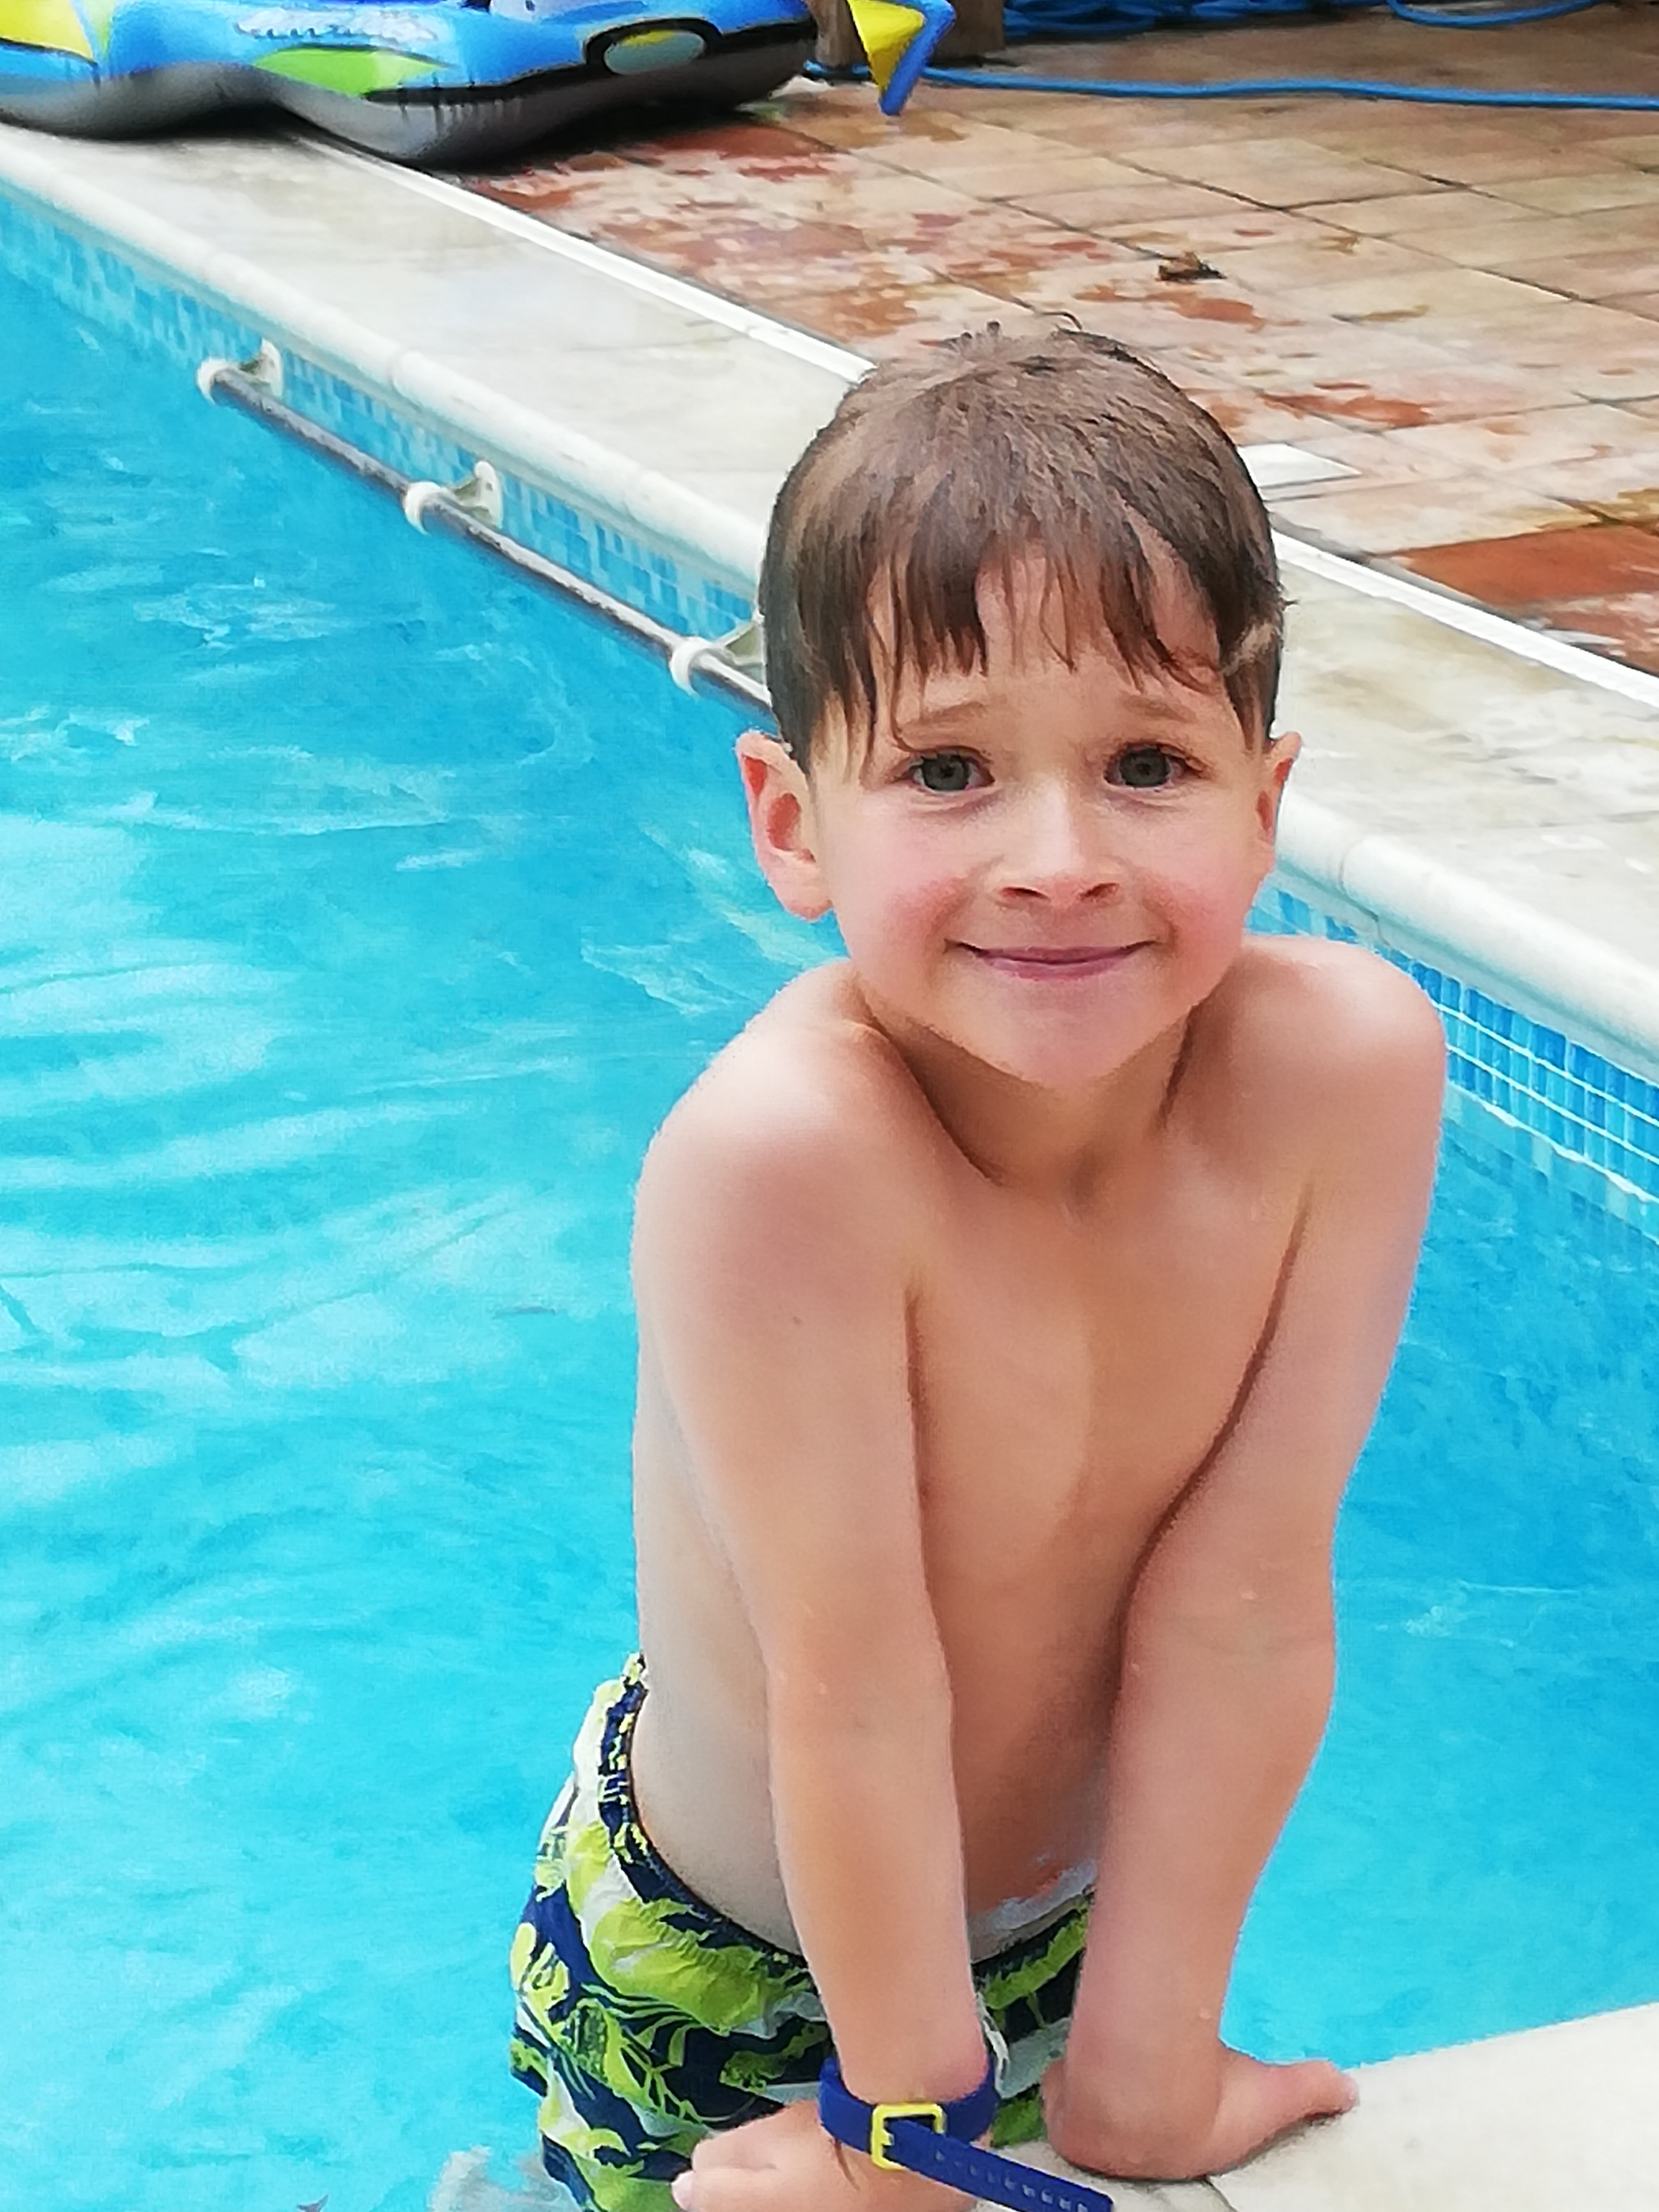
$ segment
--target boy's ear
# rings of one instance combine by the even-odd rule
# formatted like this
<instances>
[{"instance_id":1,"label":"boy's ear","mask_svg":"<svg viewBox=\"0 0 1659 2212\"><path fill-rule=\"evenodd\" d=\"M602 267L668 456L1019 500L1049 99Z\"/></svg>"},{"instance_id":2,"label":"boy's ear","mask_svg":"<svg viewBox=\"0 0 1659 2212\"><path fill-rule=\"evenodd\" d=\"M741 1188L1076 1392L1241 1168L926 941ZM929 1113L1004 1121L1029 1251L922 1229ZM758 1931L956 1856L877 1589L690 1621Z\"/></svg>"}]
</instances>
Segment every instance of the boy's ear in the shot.
<instances>
[{"instance_id":1,"label":"boy's ear","mask_svg":"<svg viewBox=\"0 0 1659 2212\"><path fill-rule=\"evenodd\" d=\"M818 860L817 826L809 778L781 738L759 731L746 731L737 740L736 754L747 800L753 848L763 876L786 910L799 918L813 921L829 911L830 902Z\"/></svg>"},{"instance_id":2,"label":"boy's ear","mask_svg":"<svg viewBox=\"0 0 1659 2212\"><path fill-rule=\"evenodd\" d=\"M1259 817L1263 833L1271 842L1274 836L1286 782L1303 745L1299 732L1287 730L1270 738L1265 750L1263 778L1258 801Z\"/></svg>"}]
</instances>

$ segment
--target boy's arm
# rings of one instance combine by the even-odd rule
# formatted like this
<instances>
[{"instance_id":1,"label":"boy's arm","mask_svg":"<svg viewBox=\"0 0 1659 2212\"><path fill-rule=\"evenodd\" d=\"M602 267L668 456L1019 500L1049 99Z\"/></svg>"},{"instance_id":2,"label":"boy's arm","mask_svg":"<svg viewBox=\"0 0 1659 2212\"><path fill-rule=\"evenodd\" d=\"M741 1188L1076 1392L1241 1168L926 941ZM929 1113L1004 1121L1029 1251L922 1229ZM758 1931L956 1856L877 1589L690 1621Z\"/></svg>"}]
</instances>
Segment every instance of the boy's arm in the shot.
<instances>
[{"instance_id":1,"label":"boy's arm","mask_svg":"<svg viewBox=\"0 0 1659 2212\"><path fill-rule=\"evenodd\" d=\"M792 1100L786 1114L705 1085L684 1103L654 1150L641 1185L635 1243L635 1283L708 1519L733 1570L766 1671L768 1740L777 1848L793 1919L823 1998L848 2087L867 2100L953 2099L977 2086L986 2064L965 1935L960 1825L951 1760L950 1687L924 1573L910 1389L907 1221L914 1211L901 1174L883 1178L881 1143L870 1129L881 1097Z\"/></svg>"},{"instance_id":2,"label":"boy's arm","mask_svg":"<svg viewBox=\"0 0 1659 2212\"><path fill-rule=\"evenodd\" d=\"M1332 2068L1262 2068L1222 2046L1218 2028L1236 1944L1252 1890L1319 1743L1328 1706L1334 1656L1329 1547L1342 1488L1374 1417L1409 1292L1433 1169L1443 1056L1438 1024L1425 1000L1389 971L1373 969L1358 993L1349 969L1310 1079L1313 1172L1267 1331L1230 1426L1150 1549L1131 1600L1107 1771L1105 1823L1093 1920L1066 2057L1048 2083L1050 2136L1073 2160L1102 2172L1180 2177L1224 2168L1297 2119L1346 2107L1352 2093Z\"/></svg>"}]
</instances>

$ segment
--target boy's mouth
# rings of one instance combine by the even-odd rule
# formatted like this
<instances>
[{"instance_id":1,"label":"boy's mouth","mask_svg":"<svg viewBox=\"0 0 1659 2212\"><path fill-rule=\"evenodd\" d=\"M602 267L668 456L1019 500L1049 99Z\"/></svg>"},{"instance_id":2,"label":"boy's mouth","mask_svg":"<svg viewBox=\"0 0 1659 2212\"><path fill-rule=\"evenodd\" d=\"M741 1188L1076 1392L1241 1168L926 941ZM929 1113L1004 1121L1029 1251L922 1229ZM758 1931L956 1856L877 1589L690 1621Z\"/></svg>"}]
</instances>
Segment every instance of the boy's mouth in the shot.
<instances>
[{"instance_id":1,"label":"boy's mouth","mask_svg":"<svg viewBox=\"0 0 1659 2212\"><path fill-rule=\"evenodd\" d=\"M1109 973L1118 968L1141 948L1139 943L1114 946L1051 947L1041 946L965 946L977 959L1001 973L1041 980L1074 980Z\"/></svg>"}]
</instances>

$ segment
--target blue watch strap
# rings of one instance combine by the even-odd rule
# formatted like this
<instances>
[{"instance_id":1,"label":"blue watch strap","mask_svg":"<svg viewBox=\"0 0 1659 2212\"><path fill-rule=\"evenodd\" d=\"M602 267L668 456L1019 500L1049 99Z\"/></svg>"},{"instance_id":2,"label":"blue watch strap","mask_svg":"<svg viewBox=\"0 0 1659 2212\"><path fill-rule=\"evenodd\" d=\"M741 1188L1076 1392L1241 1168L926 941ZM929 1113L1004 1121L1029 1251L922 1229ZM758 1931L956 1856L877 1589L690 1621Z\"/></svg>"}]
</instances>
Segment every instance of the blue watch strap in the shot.
<instances>
[{"instance_id":1,"label":"blue watch strap","mask_svg":"<svg viewBox=\"0 0 1659 2212\"><path fill-rule=\"evenodd\" d=\"M950 2103L867 2104L847 2090L833 2053L823 2066L817 2087L820 2123L834 2138L871 2156L878 2166L903 2168L1016 2212L1112 2212L1112 2199L1103 2192L978 2148L973 2139L988 2129L999 2103L992 2064L978 2090Z\"/></svg>"},{"instance_id":2,"label":"blue watch strap","mask_svg":"<svg viewBox=\"0 0 1659 2212\"><path fill-rule=\"evenodd\" d=\"M942 2105L923 2102L872 2105L854 2097L843 2083L836 2056L832 2052L823 2065L818 2085L818 2108L821 2124L838 2140L870 2155L878 2165L899 2162L887 2155L887 2139L893 2126L908 2123L917 2132L969 2143L990 2127L999 2104L994 2062L988 2057L985 2075L976 2088L963 2097Z\"/></svg>"}]
</instances>

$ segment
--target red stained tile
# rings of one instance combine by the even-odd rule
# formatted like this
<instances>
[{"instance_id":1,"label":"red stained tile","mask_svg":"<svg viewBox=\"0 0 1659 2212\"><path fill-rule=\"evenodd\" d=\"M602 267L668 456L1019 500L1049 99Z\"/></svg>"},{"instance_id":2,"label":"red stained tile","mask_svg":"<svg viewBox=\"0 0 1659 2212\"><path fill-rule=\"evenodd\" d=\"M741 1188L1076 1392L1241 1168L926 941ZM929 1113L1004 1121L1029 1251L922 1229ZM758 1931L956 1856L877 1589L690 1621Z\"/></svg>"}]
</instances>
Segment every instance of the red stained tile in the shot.
<instances>
[{"instance_id":1,"label":"red stained tile","mask_svg":"<svg viewBox=\"0 0 1659 2212\"><path fill-rule=\"evenodd\" d=\"M509 198L522 192L533 192L548 177L626 167L629 165L625 154L601 148L587 148L561 154L556 161L528 165L525 168L470 179L471 188L488 197Z\"/></svg>"},{"instance_id":2,"label":"red stained tile","mask_svg":"<svg viewBox=\"0 0 1659 2212\"><path fill-rule=\"evenodd\" d=\"M1547 602L1537 610L1554 633L1597 650L1606 651L1631 665L1659 674L1659 591L1631 592L1601 599Z\"/></svg>"},{"instance_id":3,"label":"red stained tile","mask_svg":"<svg viewBox=\"0 0 1659 2212\"><path fill-rule=\"evenodd\" d=\"M1146 270L1147 259L1131 248L1115 246L1002 207L981 206L964 212L921 216L912 222L910 248L938 273L972 285L994 276L997 290L1011 281L1031 286L1085 284L1115 270Z\"/></svg>"},{"instance_id":4,"label":"red stained tile","mask_svg":"<svg viewBox=\"0 0 1659 2212\"><path fill-rule=\"evenodd\" d=\"M654 167L712 165L738 160L773 162L793 160L811 164L824 159L824 149L815 139L777 125L739 117L698 126L664 127L660 123L627 145L628 158Z\"/></svg>"},{"instance_id":5,"label":"red stained tile","mask_svg":"<svg viewBox=\"0 0 1659 2212\"><path fill-rule=\"evenodd\" d=\"M1255 393L1176 373L1175 380L1220 423L1237 444L1290 443L1323 452L1332 434L1330 423L1261 400ZM1160 365L1170 370L1175 366L1167 361Z\"/></svg>"},{"instance_id":6,"label":"red stained tile","mask_svg":"<svg viewBox=\"0 0 1659 2212\"><path fill-rule=\"evenodd\" d=\"M1252 301L1206 279L1189 283L1159 281L1154 263L1146 259L1096 273L1089 281L1072 283L1064 273L1065 297L1060 296L1060 288L1044 282L1027 291L1032 304L1059 311L1075 306L1146 313L1170 329L1172 342L1177 341L1183 325L1224 325L1254 332L1269 328L1269 319Z\"/></svg>"},{"instance_id":7,"label":"red stained tile","mask_svg":"<svg viewBox=\"0 0 1659 2212\"><path fill-rule=\"evenodd\" d=\"M1362 473L1341 488L1312 489L1339 538L1388 547L1437 540L1405 556L1494 604L1547 610L1546 619L1650 657L1659 593L1659 495L1632 440L1629 471L1613 406L1572 409L1574 395L1617 403L1617 416L1659 422L1659 207L1601 207L1650 188L1659 133L1588 112L1533 113L1287 98L1191 103L926 87L900 119L882 118L866 87L796 85L744 114L678 121L641 114L550 150L553 158L476 183L490 196L875 354L906 353L990 320L1072 314L1149 354L1243 439L1280 439L1334 452ZM1209 75L1249 39L1249 70L1300 75L1314 43L1333 75L1409 75L1424 36L1376 10L1243 31L1157 33L1104 53L1097 45L1016 51L1012 66L1078 76ZM1600 9L1499 40L1434 40L1437 76L1451 81L1659 89L1659 9ZM1542 459L1480 442L1493 423L1524 416L1529 428L1592 417L1607 435ZM1160 283L1159 257L1194 249L1227 272L1221 280ZM1389 434L1414 425L1474 425L1470 438L1425 431L1422 453ZM1462 528L1507 535L1443 544Z\"/></svg>"},{"instance_id":8,"label":"red stained tile","mask_svg":"<svg viewBox=\"0 0 1659 2212\"><path fill-rule=\"evenodd\" d=\"M1572 530L1537 532L1517 537L1411 549L1395 556L1413 570L1492 606L1511 611L1534 611L1569 601L1578 603L1640 593L1659 593L1659 537L1632 527L1607 524Z\"/></svg>"},{"instance_id":9,"label":"red stained tile","mask_svg":"<svg viewBox=\"0 0 1659 2212\"><path fill-rule=\"evenodd\" d=\"M908 356L993 321L1011 331L1037 319L1012 302L945 283L930 285L874 283L829 295L816 303L810 317L812 327L883 358ZM795 295L796 315L800 316L807 295Z\"/></svg>"},{"instance_id":10,"label":"red stained tile","mask_svg":"<svg viewBox=\"0 0 1659 2212\"><path fill-rule=\"evenodd\" d=\"M1422 426L1443 417L1421 398L1376 391L1361 380L1327 378L1297 389L1293 383L1269 385L1261 396L1276 404L1334 422L1387 431Z\"/></svg>"}]
</instances>

